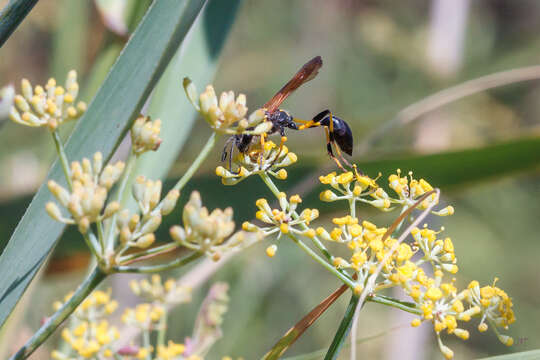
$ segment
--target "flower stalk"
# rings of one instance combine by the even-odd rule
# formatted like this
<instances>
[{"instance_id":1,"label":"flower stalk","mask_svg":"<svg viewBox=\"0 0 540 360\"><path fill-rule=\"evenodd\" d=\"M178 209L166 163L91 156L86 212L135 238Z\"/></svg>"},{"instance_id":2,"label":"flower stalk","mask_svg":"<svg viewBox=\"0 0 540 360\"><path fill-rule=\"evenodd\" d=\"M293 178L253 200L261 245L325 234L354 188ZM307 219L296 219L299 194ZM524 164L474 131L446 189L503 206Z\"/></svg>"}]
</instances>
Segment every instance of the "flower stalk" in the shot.
<instances>
[{"instance_id":1,"label":"flower stalk","mask_svg":"<svg viewBox=\"0 0 540 360\"><path fill-rule=\"evenodd\" d=\"M11 360L20 360L25 359L33 353L62 323L93 290L104 280L107 274L101 270L97 265L89 275L77 289L71 298L67 302L62 305L60 309L53 314L45 323L27 342L22 348L9 359Z\"/></svg>"}]
</instances>

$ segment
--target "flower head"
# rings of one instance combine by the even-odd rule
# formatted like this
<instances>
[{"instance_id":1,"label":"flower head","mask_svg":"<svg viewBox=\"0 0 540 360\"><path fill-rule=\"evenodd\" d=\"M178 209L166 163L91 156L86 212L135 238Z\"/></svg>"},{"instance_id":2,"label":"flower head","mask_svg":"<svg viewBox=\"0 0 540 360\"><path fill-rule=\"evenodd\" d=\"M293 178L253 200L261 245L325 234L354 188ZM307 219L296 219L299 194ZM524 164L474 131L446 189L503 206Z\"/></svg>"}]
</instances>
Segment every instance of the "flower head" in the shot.
<instances>
[{"instance_id":1,"label":"flower head","mask_svg":"<svg viewBox=\"0 0 540 360\"><path fill-rule=\"evenodd\" d=\"M14 99L14 106L11 108L10 117L14 122L24 125L34 127L46 126L52 131L65 122L79 118L86 110L86 104L82 101L75 103L79 89L76 72L73 70L68 73L65 86L58 86L55 79L51 78L44 87L38 85L33 90L30 83L26 78L21 81L21 94L16 95Z\"/></svg>"},{"instance_id":2,"label":"flower head","mask_svg":"<svg viewBox=\"0 0 540 360\"><path fill-rule=\"evenodd\" d=\"M243 225L243 229L247 231L261 231L266 236L276 233L278 239L284 234L294 233L313 237L314 230L308 228L300 227L298 225L308 225L319 216L319 210L306 208L299 215L296 211L298 205L302 200L299 195L293 195L288 200L285 193L279 193L279 199L280 209L272 209L269 205L267 200L263 198L256 201L256 205L259 209L256 214L257 219L265 224L261 227L246 221ZM271 253L275 253L275 248Z\"/></svg>"},{"instance_id":3,"label":"flower head","mask_svg":"<svg viewBox=\"0 0 540 360\"><path fill-rule=\"evenodd\" d=\"M199 193L194 191L184 208L183 215L183 221L184 227L177 225L171 228L170 233L173 239L182 245L192 250L203 253L215 260L219 259L222 253L231 250L248 245L260 238L260 234L256 233L249 233L242 231L234 232L235 225L232 219L233 213L231 207L224 210L216 209L210 213L207 208L202 206L202 202Z\"/></svg>"},{"instance_id":4,"label":"flower head","mask_svg":"<svg viewBox=\"0 0 540 360\"><path fill-rule=\"evenodd\" d=\"M272 123L266 119L266 112L262 109L258 109L246 118L248 108L246 106L246 95L240 94L235 98L234 91L222 92L218 100L213 85L208 85L203 93L198 94L194 84L188 78L184 78L183 84L188 98L197 111L201 114L214 131L221 133L233 135L238 134L260 135L269 131L272 127Z\"/></svg>"},{"instance_id":5,"label":"flower head","mask_svg":"<svg viewBox=\"0 0 540 360\"><path fill-rule=\"evenodd\" d=\"M290 152L285 144L281 148L271 141L266 141L262 150L260 146L255 146L246 153L239 153L234 157L234 162L238 169L237 173L226 169L222 166L216 167L216 174L222 178L222 183L226 185L233 185L243 180L249 176L266 172L278 179L283 180L287 178L287 171L283 168L289 166L297 161L297 157L295 153Z\"/></svg>"},{"instance_id":6,"label":"flower head","mask_svg":"<svg viewBox=\"0 0 540 360\"><path fill-rule=\"evenodd\" d=\"M157 273L151 276L150 281L146 278L139 281L133 280L130 283L130 287L134 294L140 297L147 299L148 301L157 302L164 304L177 304L191 301L191 289L187 287L179 285L174 279L170 278L163 282L161 278Z\"/></svg>"},{"instance_id":7,"label":"flower head","mask_svg":"<svg viewBox=\"0 0 540 360\"><path fill-rule=\"evenodd\" d=\"M46 210L53 219L69 224L77 224L80 232L84 234L88 231L90 224L108 217L118 211L120 205L116 202L111 202L105 208L105 203L110 189L119 178L124 169L124 162L106 165L103 169L102 156L99 152L94 155L92 162L85 157L81 162L72 162L70 172L70 178L72 185L72 190L70 191L61 186L51 179L48 183L49 189L63 207L67 209L71 216L71 218L64 217L56 204L52 202L46 203Z\"/></svg>"}]
</instances>

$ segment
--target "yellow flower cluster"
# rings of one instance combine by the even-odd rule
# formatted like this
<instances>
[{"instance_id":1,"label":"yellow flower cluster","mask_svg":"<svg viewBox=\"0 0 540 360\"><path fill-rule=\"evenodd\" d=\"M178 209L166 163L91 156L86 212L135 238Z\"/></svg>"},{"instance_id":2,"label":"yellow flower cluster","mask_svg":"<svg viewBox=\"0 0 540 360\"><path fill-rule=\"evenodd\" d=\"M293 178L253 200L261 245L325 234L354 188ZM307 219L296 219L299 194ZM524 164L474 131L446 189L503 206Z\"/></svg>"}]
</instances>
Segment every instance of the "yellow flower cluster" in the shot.
<instances>
[{"instance_id":1,"label":"yellow flower cluster","mask_svg":"<svg viewBox=\"0 0 540 360\"><path fill-rule=\"evenodd\" d=\"M267 200L263 198L257 200L256 205L259 209L256 214L256 218L268 226L260 227L249 222L243 222L243 229L247 231L262 231L265 236L277 233L277 240L284 234L293 233L313 237L314 233L313 229L298 229L296 226L300 224L308 224L319 216L319 211L316 209L305 209L298 215L296 211L298 205L302 200L299 195L293 195L288 200L284 192L278 194L280 209L272 209L269 205Z\"/></svg>"},{"instance_id":2,"label":"yellow flower cluster","mask_svg":"<svg viewBox=\"0 0 540 360\"><path fill-rule=\"evenodd\" d=\"M120 206L118 202L111 202L105 208L105 203L110 189L119 178L124 169L124 162L118 162L112 165L107 165L103 168L102 154L98 152L93 157L92 161L86 158L80 162L76 161L72 162L70 172L70 178L73 190L69 191L52 180L48 182L49 189L63 207L67 209L72 218L67 218L62 215L58 206L52 202L46 203L46 209L49 215L55 220L69 224L77 224L80 232L84 234L88 231L90 224L111 216L119 210Z\"/></svg>"},{"instance_id":3,"label":"yellow flower cluster","mask_svg":"<svg viewBox=\"0 0 540 360\"><path fill-rule=\"evenodd\" d=\"M413 228L410 234L413 240L412 244L398 243L396 239L386 235L388 228L380 228L367 221L362 221L351 215L332 219L336 226L329 232L321 227L317 228L316 235L323 240L345 244L352 253L349 259L338 257L333 258L333 264L336 268L354 271L357 279L355 291L361 293L371 278L374 285L365 291L372 293L391 287L399 286L413 300L416 308L421 310L421 318L413 320L412 325L417 327L424 320L432 321L440 349L444 356L449 359L453 357L453 351L442 343L440 334L443 330L464 340L468 339L469 332L459 327L458 321L468 321L474 316L481 318L479 330L484 332L487 328L486 321L492 325L499 339L507 345L512 345L512 338L498 333L497 327L506 329L514 320L511 301L505 292L494 286L479 287L477 282L473 281L466 290L459 292L454 284L456 280L444 281L445 276L452 276L458 272L457 260L452 240L448 237L442 238L437 237L444 229L438 232L428 228ZM320 177L321 183L332 186L332 190L327 190L321 193L320 198L324 201L346 200L350 202L359 201L370 204L384 211L392 210L391 204L400 205L404 211L415 204L420 198L434 189L425 179L415 180L410 172L408 177L401 177L399 171L389 177L389 186L399 197L392 198L370 178L351 172L346 172L339 175L333 173ZM416 208L427 209L438 203L438 196L434 193L427 196ZM441 216L453 215L454 207L448 206L441 210L430 213ZM423 268L424 264L430 266L434 277L430 277ZM377 273L379 267L381 272Z\"/></svg>"},{"instance_id":4,"label":"yellow flower cluster","mask_svg":"<svg viewBox=\"0 0 540 360\"><path fill-rule=\"evenodd\" d=\"M116 310L118 303L110 298L110 293L97 290L84 300L75 311L73 320L69 328L65 328L62 332L62 338L70 347L67 354L59 350L55 350L51 353L51 357L56 360L63 360L72 359L71 353L75 352L80 358L113 358L113 352L111 347L112 342L119 339L120 335L116 327L110 325L105 318L111 314ZM57 302L52 305L57 309L62 306L62 302ZM68 294L63 301L67 301L71 298L72 294Z\"/></svg>"},{"instance_id":5,"label":"yellow flower cluster","mask_svg":"<svg viewBox=\"0 0 540 360\"><path fill-rule=\"evenodd\" d=\"M151 275L150 282L146 278L139 281L132 280L129 285L134 294L149 301L157 301L163 304L177 304L191 301L191 289L187 287L179 285L174 279L170 278L163 283L161 277L157 274Z\"/></svg>"},{"instance_id":6,"label":"yellow flower cluster","mask_svg":"<svg viewBox=\"0 0 540 360\"><path fill-rule=\"evenodd\" d=\"M147 151L156 151L159 147L162 141L160 137L159 138L161 127L161 120L157 119L153 121L147 115L146 117L141 115L135 121L131 129L132 150L137 156Z\"/></svg>"},{"instance_id":7,"label":"yellow flower cluster","mask_svg":"<svg viewBox=\"0 0 540 360\"><path fill-rule=\"evenodd\" d=\"M134 308L126 308L122 316L122 321L126 324L137 327L142 329L151 330L158 326L158 324L161 319L165 314L164 306L160 304L143 303L138 305Z\"/></svg>"},{"instance_id":8,"label":"yellow flower cluster","mask_svg":"<svg viewBox=\"0 0 540 360\"><path fill-rule=\"evenodd\" d=\"M174 226L170 229L170 234L173 239L182 245L192 250L203 253L216 261L220 259L222 254L227 251L238 249L242 246L247 246L261 238L261 233L249 233L242 231L234 233L235 224L232 219L233 215L232 207L224 210L216 209L209 213L208 209L202 206L202 202L199 193L195 191L191 195L190 199L185 205L183 213L183 220L184 228L178 225Z\"/></svg>"},{"instance_id":9,"label":"yellow flower cluster","mask_svg":"<svg viewBox=\"0 0 540 360\"><path fill-rule=\"evenodd\" d=\"M73 70L68 73L65 86L57 86L55 79L51 78L44 87L38 85L33 89L30 83L27 79L23 79L21 83L21 94L16 95L9 115L11 120L20 124L33 127L47 126L52 132L64 122L77 119L85 112L87 107L84 102L75 103L79 89L76 72Z\"/></svg>"},{"instance_id":10,"label":"yellow flower cluster","mask_svg":"<svg viewBox=\"0 0 540 360\"><path fill-rule=\"evenodd\" d=\"M234 158L234 162L238 169L238 173L226 169L222 166L216 167L216 175L221 176L223 185L233 185L254 174L258 174L266 172L278 179L283 180L287 178L287 172L283 167L289 166L297 161L297 157L295 153L289 152L287 146L283 145L281 149L271 141L266 141L262 150L260 146L255 146L247 153L238 153Z\"/></svg>"},{"instance_id":11,"label":"yellow flower cluster","mask_svg":"<svg viewBox=\"0 0 540 360\"><path fill-rule=\"evenodd\" d=\"M132 194L138 205L140 210L140 215L136 213L133 214L127 209L120 211L117 219L116 225L120 235L120 240L125 249L129 247L133 247L143 249L147 248L155 242L155 237L154 233L161 224L162 220L162 216L167 215L174 209L178 200L180 194L178 190L172 189L161 202L162 184L160 180L153 181L145 178L144 176L138 176L135 180L132 189Z\"/></svg>"},{"instance_id":12,"label":"yellow flower cluster","mask_svg":"<svg viewBox=\"0 0 540 360\"><path fill-rule=\"evenodd\" d=\"M218 99L212 85L208 85L203 93L198 94L194 84L188 78L184 78L183 84L187 97L195 108L204 118L214 131L219 133L232 135L239 134L260 135L269 131L272 127L272 123L266 120L266 113L263 108L255 111L247 118L246 98L244 94L239 94L235 100L234 91L223 92Z\"/></svg>"}]
</instances>

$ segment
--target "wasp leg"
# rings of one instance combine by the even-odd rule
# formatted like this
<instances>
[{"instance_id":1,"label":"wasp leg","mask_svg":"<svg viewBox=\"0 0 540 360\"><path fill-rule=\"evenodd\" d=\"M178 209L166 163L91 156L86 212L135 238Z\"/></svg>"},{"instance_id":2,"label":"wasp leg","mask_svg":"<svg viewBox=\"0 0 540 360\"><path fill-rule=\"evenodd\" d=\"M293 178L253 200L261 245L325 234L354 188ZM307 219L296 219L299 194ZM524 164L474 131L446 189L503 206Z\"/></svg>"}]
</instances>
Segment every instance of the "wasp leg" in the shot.
<instances>
[{"instance_id":1,"label":"wasp leg","mask_svg":"<svg viewBox=\"0 0 540 360\"><path fill-rule=\"evenodd\" d=\"M293 118L293 121L302 124L302 125L298 127L298 130L304 130L309 128L314 127L320 126L319 122L312 120L306 121L308 120L302 120L297 118Z\"/></svg>"},{"instance_id":2,"label":"wasp leg","mask_svg":"<svg viewBox=\"0 0 540 360\"><path fill-rule=\"evenodd\" d=\"M347 171L342 165L338 158L334 155L332 148L333 138L332 140L331 134L326 126L325 128L324 126L327 142L327 150L328 154L336 163L338 167L344 171ZM336 148L337 150L337 145Z\"/></svg>"},{"instance_id":3,"label":"wasp leg","mask_svg":"<svg viewBox=\"0 0 540 360\"><path fill-rule=\"evenodd\" d=\"M259 162L259 168L261 168L262 170L263 159L265 148L265 138L266 134L262 133L264 134L261 134L260 139L261 150L260 150L258 162Z\"/></svg>"},{"instance_id":4,"label":"wasp leg","mask_svg":"<svg viewBox=\"0 0 540 360\"><path fill-rule=\"evenodd\" d=\"M343 157L342 153L339 148L339 146L335 146L335 148L339 157L347 166L352 167L352 165Z\"/></svg>"},{"instance_id":5,"label":"wasp leg","mask_svg":"<svg viewBox=\"0 0 540 360\"><path fill-rule=\"evenodd\" d=\"M281 153L285 142L286 142L287 138L283 133L281 136L280 146L276 155L270 164L265 170L267 170L271 168L275 163L279 157Z\"/></svg>"}]
</instances>

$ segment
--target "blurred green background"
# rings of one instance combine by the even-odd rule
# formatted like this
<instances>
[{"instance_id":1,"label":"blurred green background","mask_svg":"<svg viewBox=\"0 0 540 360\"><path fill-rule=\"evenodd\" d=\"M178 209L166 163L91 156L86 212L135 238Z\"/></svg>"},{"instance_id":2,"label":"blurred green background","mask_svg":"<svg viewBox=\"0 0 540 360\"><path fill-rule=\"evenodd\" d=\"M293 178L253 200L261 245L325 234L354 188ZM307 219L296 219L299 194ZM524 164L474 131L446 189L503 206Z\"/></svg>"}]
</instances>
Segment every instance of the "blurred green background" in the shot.
<instances>
[{"instance_id":1,"label":"blurred green background","mask_svg":"<svg viewBox=\"0 0 540 360\"><path fill-rule=\"evenodd\" d=\"M231 89L245 93L251 110L266 102L306 60L321 54L324 65L317 78L301 88L282 105L298 117L308 119L327 107L351 125L357 143L396 117L402 109L438 91L483 75L538 64L540 57L540 2L532 0L506 1L426 1L355 0L247 1L242 4L222 56L214 84L218 92ZM491 331L481 335L472 328L470 340L462 342L449 335L443 338L460 360L540 348L540 283L538 279L540 247L536 225L540 214L538 123L540 90L539 81L527 81L499 87L469 96L429 112L405 125L388 126L380 139L355 158L369 175L376 176L379 170L386 176L394 169L411 170L442 188L444 202L455 206L455 216L430 220L434 227L445 226L445 234L453 238L459 263L458 284L464 287L472 278L489 285L498 276L498 285L513 297L517 321L508 332L516 342L510 349L502 345ZM278 254L272 260L263 255L269 240L235 257L211 278L210 283L195 291L194 302L176 309L169 335L179 341L190 333L196 308L212 281L224 280L230 283L231 305L224 324L224 337L210 352L211 360L225 354L252 359L262 356L289 328L340 284L287 240L279 242ZM61 81L70 68L77 68L84 98L89 102L99 83L99 72L105 73L124 42L124 37L113 33L92 1L52 0L39 2L3 48L0 64L0 83L17 83L23 76L35 83L44 83L52 73ZM0 124L0 242L6 242L54 158L54 149L45 130L23 128L7 122ZM440 357L430 324L410 330L411 316L370 303L362 311L358 336L383 335L359 345L358 358L394 359L427 359ZM19 333L28 335L51 310L50 304L74 287L86 268L85 250L76 234L67 232L40 283L35 286ZM270 195L258 178L251 178L237 186L224 188L213 174L220 157L221 143L182 195L183 202L191 189L199 189L208 208L234 206L237 223L253 217L255 199ZM337 204L318 204L315 179L330 162L326 154L323 131L316 129L304 132L289 132L288 147L299 155L300 162L292 168L284 189L304 181L303 189L310 189L305 205L322 208L322 223L347 210ZM291 349L286 355L305 354L329 346L349 299L344 295ZM199 120L169 175L176 179L192 160L211 131ZM382 226L391 222L394 214L381 215L365 207L359 215ZM120 298L124 296L128 276L119 275L111 283ZM180 83L184 73L178 74L178 100L186 101ZM41 350L32 359L47 358L48 351ZM170 223L179 221L179 212L168 217ZM539 78L538 69L530 78ZM442 154L430 159L426 154ZM45 344L54 347L54 339ZM200 91L207 84L197 84Z\"/></svg>"}]
</instances>

